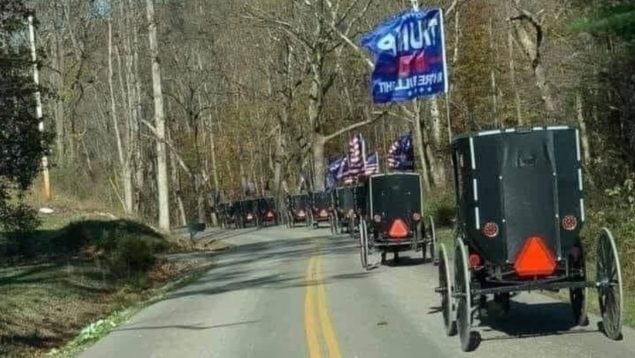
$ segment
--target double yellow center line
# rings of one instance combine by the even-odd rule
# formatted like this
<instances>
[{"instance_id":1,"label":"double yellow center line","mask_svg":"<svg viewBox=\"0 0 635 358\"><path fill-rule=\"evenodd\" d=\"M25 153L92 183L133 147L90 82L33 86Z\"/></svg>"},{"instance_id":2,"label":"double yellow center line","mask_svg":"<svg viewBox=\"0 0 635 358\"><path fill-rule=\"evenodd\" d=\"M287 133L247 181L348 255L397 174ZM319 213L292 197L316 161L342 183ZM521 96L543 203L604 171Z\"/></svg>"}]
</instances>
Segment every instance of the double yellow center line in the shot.
<instances>
[{"instance_id":1,"label":"double yellow center line","mask_svg":"<svg viewBox=\"0 0 635 358\"><path fill-rule=\"evenodd\" d=\"M320 256L313 256L309 261L306 273L305 281L306 287L304 313L304 324L309 356L311 358L321 358L323 351L320 342L320 332L326 347L325 352L328 352L328 357L333 358L342 358L328 309L326 290L323 281L323 274Z\"/></svg>"}]
</instances>

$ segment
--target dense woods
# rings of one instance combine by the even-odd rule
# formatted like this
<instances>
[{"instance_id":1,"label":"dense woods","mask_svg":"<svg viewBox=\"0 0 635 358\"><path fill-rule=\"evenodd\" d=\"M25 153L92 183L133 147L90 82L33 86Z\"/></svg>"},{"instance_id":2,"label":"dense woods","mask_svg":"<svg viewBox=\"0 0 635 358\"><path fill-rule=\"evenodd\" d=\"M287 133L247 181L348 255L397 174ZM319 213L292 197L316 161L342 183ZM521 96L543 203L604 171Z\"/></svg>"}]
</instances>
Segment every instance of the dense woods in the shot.
<instances>
[{"instance_id":1,"label":"dense woods","mask_svg":"<svg viewBox=\"0 0 635 358\"><path fill-rule=\"evenodd\" d=\"M322 186L327 157L343 152L351 132L363 132L370 150L378 149L383 169L390 144L402 131L413 130L418 161L427 190L451 188L447 149L448 137L466 130L559 123L580 126L589 181L596 192L633 189L624 185L635 164L635 65L632 46L634 7L631 1L565 0L455 0L419 1L420 6L438 6L445 9L445 32L451 87L447 96L402 105L376 106L370 100L369 83L372 61L358 45L361 36L390 14L413 5L411 0L238 0L232 1L180 0L49 0L29 2L35 9L43 85L46 90L44 111L46 128L54 132L50 157L53 195L99 202L167 228L195 220L210 221L214 203L250 194L279 193L285 188L295 192L302 174L318 189Z\"/></svg>"}]
</instances>

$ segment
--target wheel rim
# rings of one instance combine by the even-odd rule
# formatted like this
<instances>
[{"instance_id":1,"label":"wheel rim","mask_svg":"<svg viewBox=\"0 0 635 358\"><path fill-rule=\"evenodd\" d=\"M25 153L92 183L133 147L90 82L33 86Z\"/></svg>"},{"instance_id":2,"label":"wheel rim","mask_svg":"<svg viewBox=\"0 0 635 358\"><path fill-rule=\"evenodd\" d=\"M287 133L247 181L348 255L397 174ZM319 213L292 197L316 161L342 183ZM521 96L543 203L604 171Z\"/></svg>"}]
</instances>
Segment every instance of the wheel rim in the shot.
<instances>
[{"instance_id":1,"label":"wheel rim","mask_svg":"<svg viewBox=\"0 0 635 358\"><path fill-rule=\"evenodd\" d=\"M438 271L439 275L439 286L442 290L441 295L441 305L446 334L450 336L456 333L456 322L454 321L453 308L453 301L450 268L446 250L444 245L440 245L440 259Z\"/></svg>"},{"instance_id":2,"label":"wheel rim","mask_svg":"<svg viewBox=\"0 0 635 358\"><path fill-rule=\"evenodd\" d=\"M470 276L467 265L467 256L464 244L458 239L455 258L455 283L454 288L458 296L457 303L457 327L463 349L466 350L466 347L469 346L472 319L471 321L471 301L470 280Z\"/></svg>"},{"instance_id":3,"label":"wheel rim","mask_svg":"<svg viewBox=\"0 0 635 358\"><path fill-rule=\"evenodd\" d=\"M360 222L359 227L360 235L359 235L360 255L361 264L363 269L367 268L366 267L366 259L365 261L366 256L365 252L366 248L365 241L365 235L363 229L363 223Z\"/></svg>"},{"instance_id":4,"label":"wheel rim","mask_svg":"<svg viewBox=\"0 0 635 358\"><path fill-rule=\"evenodd\" d=\"M431 247L430 251L431 255L431 258L435 264L439 262L439 258L437 250L437 246L436 233L434 221L431 215L430 217L429 217L430 227L430 233L431 241L430 245Z\"/></svg>"},{"instance_id":5,"label":"wheel rim","mask_svg":"<svg viewBox=\"0 0 635 358\"><path fill-rule=\"evenodd\" d=\"M598 242L597 259L596 281L598 292L599 305L605 333L610 339L619 339L621 336L621 332L623 321L623 303L622 299L623 295L621 269L614 238L608 229L604 228Z\"/></svg>"},{"instance_id":6,"label":"wheel rim","mask_svg":"<svg viewBox=\"0 0 635 358\"><path fill-rule=\"evenodd\" d=\"M362 222L362 223L364 235L364 267L367 271L369 267L369 252L370 248L369 244L367 226L365 221Z\"/></svg>"},{"instance_id":7,"label":"wheel rim","mask_svg":"<svg viewBox=\"0 0 635 358\"><path fill-rule=\"evenodd\" d=\"M576 325L582 324L586 317L586 288L579 288L575 289L569 289L571 306L572 308L574 321Z\"/></svg>"}]
</instances>

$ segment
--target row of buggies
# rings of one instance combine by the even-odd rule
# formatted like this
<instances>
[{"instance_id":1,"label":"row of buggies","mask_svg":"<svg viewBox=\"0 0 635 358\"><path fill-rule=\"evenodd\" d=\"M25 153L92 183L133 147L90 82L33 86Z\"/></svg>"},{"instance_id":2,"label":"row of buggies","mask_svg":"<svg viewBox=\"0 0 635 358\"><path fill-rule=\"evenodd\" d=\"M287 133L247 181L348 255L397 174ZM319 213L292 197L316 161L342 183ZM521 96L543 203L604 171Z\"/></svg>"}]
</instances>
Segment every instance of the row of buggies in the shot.
<instances>
[{"instance_id":1,"label":"row of buggies","mask_svg":"<svg viewBox=\"0 0 635 358\"><path fill-rule=\"evenodd\" d=\"M275 206L275 200L271 197L264 197L262 198L256 198L237 201L230 203L220 203L217 211L222 228L241 228L277 225L279 220L279 216Z\"/></svg>"},{"instance_id":2,"label":"row of buggies","mask_svg":"<svg viewBox=\"0 0 635 358\"><path fill-rule=\"evenodd\" d=\"M615 240L608 229L603 228L596 242L594 269L587 270L587 259L591 249L583 244L581 230L586 221L583 193L583 173L578 129L566 126L497 130L467 133L454 138L451 147L456 198L456 216L451 243L438 243L433 219L424 220L423 199L420 175L413 173L378 174L370 177L363 188L365 200L357 209L357 226L362 267L367 270L373 266L368 258L378 252L383 262L387 252L395 252L395 260L401 250L414 250L437 265L439 283L436 291L440 296L440 306L447 335L459 335L462 351L472 351L480 344L478 328L486 321L487 307L497 306L496 312L504 314L510 310L512 297L519 292L541 290L556 292L562 290L568 291L573 324L580 326L588 326L587 309L588 289L596 289L601 317L600 329L609 339L620 340L623 320L622 281L619 257Z\"/></svg>"}]
</instances>

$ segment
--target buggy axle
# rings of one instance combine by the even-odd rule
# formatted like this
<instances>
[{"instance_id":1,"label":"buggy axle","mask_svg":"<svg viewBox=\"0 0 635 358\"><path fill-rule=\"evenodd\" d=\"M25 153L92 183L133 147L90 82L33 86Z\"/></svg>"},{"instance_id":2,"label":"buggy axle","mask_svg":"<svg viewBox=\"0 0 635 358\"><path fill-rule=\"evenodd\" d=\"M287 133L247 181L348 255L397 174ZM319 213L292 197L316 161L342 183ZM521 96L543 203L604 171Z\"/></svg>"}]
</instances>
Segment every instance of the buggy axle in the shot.
<instances>
[{"instance_id":1,"label":"buggy axle","mask_svg":"<svg viewBox=\"0 0 635 358\"><path fill-rule=\"evenodd\" d=\"M484 288L475 288L470 291L474 295L481 295L492 294L507 293L523 291L548 290L573 289L578 288L595 287L595 283L588 283L584 281L576 281L572 282L537 283L526 283L519 285Z\"/></svg>"}]
</instances>

